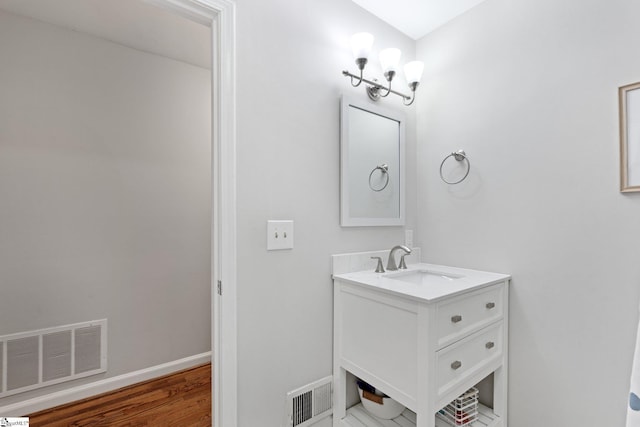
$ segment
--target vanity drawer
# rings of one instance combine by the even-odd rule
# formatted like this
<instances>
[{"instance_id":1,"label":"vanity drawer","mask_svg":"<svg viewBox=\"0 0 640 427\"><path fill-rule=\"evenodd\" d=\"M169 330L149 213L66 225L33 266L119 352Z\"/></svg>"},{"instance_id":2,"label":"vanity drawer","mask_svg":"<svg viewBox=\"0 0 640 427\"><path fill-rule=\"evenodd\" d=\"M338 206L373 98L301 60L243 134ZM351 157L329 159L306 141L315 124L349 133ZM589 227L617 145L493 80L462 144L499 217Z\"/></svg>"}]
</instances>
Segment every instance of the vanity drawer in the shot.
<instances>
[{"instance_id":1,"label":"vanity drawer","mask_svg":"<svg viewBox=\"0 0 640 427\"><path fill-rule=\"evenodd\" d=\"M443 301L436 305L436 324L437 348L442 348L487 325L501 318L504 311L504 284L502 283L472 293Z\"/></svg>"},{"instance_id":2,"label":"vanity drawer","mask_svg":"<svg viewBox=\"0 0 640 427\"><path fill-rule=\"evenodd\" d=\"M503 350L503 322L501 321L462 340L448 347L436 352L436 380L438 397L442 395L494 361L502 356Z\"/></svg>"}]
</instances>

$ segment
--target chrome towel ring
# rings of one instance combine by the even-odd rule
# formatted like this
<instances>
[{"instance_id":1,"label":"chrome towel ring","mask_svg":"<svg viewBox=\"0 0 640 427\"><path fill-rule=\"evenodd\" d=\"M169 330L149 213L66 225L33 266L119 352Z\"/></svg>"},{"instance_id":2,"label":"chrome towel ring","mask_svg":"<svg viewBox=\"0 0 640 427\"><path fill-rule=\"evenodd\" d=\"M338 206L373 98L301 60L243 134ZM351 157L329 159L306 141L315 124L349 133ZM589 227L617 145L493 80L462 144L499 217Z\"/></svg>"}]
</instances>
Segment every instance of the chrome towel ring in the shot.
<instances>
[{"instance_id":1,"label":"chrome towel ring","mask_svg":"<svg viewBox=\"0 0 640 427\"><path fill-rule=\"evenodd\" d=\"M376 192L379 192L383 190L387 187L389 183L389 179L388 166L387 164L377 165L374 169L373 168L369 176L369 181L368 179L370 189ZM386 178L385 182L383 186L379 188L374 188L371 182L372 177L374 173L376 170L380 170L381 172Z\"/></svg>"},{"instance_id":2,"label":"chrome towel ring","mask_svg":"<svg viewBox=\"0 0 640 427\"><path fill-rule=\"evenodd\" d=\"M464 180L468 175L470 171L470 162L464 150L458 150L457 152L453 152L445 157L442 162L440 166L440 176L443 182L452 185L458 184ZM466 161L467 165L467 169L466 172L462 178L454 182L446 180L443 175L443 167L445 163L450 157L453 157L457 162Z\"/></svg>"}]
</instances>

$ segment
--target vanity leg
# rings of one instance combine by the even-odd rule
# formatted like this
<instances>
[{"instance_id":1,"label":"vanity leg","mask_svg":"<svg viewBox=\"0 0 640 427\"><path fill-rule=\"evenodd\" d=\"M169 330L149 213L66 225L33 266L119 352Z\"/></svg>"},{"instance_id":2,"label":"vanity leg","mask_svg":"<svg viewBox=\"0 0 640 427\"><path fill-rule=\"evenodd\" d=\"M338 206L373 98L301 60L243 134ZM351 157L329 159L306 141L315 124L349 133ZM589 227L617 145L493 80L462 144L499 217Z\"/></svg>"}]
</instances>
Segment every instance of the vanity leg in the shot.
<instances>
[{"instance_id":1,"label":"vanity leg","mask_svg":"<svg viewBox=\"0 0 640 427\"><path fill-rule=\"evenodd\" d=\"M502 420L502 426L507 427L508 413L507 409L508 391L508 345L505 344L503 351L503 363L494 373L494 409L493 407L494 414L498 415ZM508 344L508 330L509 322L505 320L503 328L503 342ZM504 300L509 302L509 286L504 286ZM505 303L505 310L504 315L505 319L508 319L508 309L509 305Z\"/></svg>"},{"instance_id":2,"label":"vanity leg","mask_svg":"<svg viewBox=\"0 0 640 427\"><path fill-rule=\"evenodd\" d=\"M343 368L338 368L334 373L334 390L333 397L334 395L333 422L333 427L342 427L342 420L346 415L346 370Z\"/></svg>"},{"instance_id":3,"label":"vanity leg","mask_svg":"<svg viewBox=\"0 0 640 427\"><path fill-rule=\"evenodd\" d=\"M435 310L431 310L422 304L418 310L418 336L422 338L417 342L418 356L418 360L423 361L417 365L418 388L417 405L415 409L416 415L416 427L435 427L435 398L436 388L434 382L434 372L436 372L436 364L434 355L436 351L436 335L435 326L437 322L435 315Z\"/></svg>"},{"instance_id":4,"label":"vanity leg","mask_svg":"<svg viewBox=\"0 0 640 427\"><path fill-rule=\"evenodd\" d=\"M346 416L346 378L347 374L345 369L340 364L342 353L341 344L342 340L342 300L339 286L334 285L334 325L333 358L333 379L334 383L333 396L333 427L341 427L342 423L342 419Z\"/></svg>"},{"instance_id":5,"label":"vanity leg","mask_svg":"<svg viewBox=\"0 0 640 427\"><path fill-rule=\"evenodd\" d=\"M495 414L501 417L506 426L507 406L507 382L506 367L502 366L495 371L494 372L494 406L493 410Z\"/></svg>"}]
</instances>

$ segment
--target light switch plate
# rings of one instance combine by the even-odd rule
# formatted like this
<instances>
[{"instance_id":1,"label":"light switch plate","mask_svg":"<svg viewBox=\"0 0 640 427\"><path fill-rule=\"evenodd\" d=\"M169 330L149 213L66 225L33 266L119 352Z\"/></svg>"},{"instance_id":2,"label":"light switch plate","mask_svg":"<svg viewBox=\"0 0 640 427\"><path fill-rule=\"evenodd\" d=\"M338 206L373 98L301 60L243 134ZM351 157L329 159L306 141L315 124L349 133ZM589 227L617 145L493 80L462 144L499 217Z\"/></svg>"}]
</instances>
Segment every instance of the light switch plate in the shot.
<instances>
[{"instance_id":1,"label":"light switch plate","mask_svg":"<svg viewBox=\"0 0 640 427\"><path fill-rule=\"evenodd\" d=\"M269 220L267 223L267 250L278 250L291 249L293 248L294 230L294 224L293 220Z\"/></svg>"}]
</instances>

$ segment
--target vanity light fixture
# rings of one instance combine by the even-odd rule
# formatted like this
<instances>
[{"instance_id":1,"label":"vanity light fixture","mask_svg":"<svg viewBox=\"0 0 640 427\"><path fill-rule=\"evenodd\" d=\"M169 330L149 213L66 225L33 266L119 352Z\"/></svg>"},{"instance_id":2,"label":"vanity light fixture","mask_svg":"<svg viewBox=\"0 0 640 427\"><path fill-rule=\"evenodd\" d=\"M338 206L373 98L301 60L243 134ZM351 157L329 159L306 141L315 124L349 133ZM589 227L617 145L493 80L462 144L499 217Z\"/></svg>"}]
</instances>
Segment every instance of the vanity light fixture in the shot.
<instances>
[{"instance_id":1,"label":"vanity light fixture","mask_svg":"<svg viewBox=\"0 0 640 427\"><path fill-rule=\"evenodd\" d=\"M367 84L366 89L369 96L372 100L376 101L393 93L403 98L403 104L407 106L411 105L415 99L415 92L420 82L424 67L424 64L420 61L411 61L404 66L405 76L409 87L412 93L411 96L406 95L391 88L392 82L397 73L398 68L401 55L401 51L396 48L383 49L379 54L379 59L385 79L388 83L388 87L378 83L376 79L370 80L363 78L363 72L365 67L368 62L374 39L373 35L366 33L356 33L351 38L351 46L356 64L359 70L359 76L351 73L345 69L342 73L345 76L350 77L352 86L357 87L363 82Z\"/></svg>"}]
</instances>

